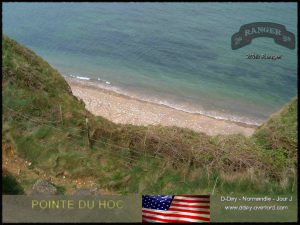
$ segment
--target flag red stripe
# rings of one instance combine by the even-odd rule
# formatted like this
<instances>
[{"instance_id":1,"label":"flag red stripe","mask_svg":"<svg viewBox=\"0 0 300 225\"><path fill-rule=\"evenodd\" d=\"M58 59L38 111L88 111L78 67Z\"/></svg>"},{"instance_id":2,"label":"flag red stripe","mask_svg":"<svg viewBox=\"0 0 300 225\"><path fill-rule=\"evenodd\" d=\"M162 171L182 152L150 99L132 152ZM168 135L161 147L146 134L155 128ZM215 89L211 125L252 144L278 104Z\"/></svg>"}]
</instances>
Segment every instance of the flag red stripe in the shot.
<instances>
[{"instance_id":1,"label":"flag red stripe","mask_svg":"<svg viewBox=\"0 0 300 225\"><path fill-rule=\"evenodd\" d=\"M207 201L193 200L187 200L177 199L173 199L173 201L179 201L177 202L181 201L179 202L193 203L208 203L211 201Z\"/></svg>"},{"instance_id":2,"label":"flag red stripe","mask_svg":"<svg viewBox=\"0 0 300 225\"><path fill-rule=\"evenodd\" d=\"M204 218L208 219L206 217L196 216L187 215L175 214L176 213L172 214L167 213L169 214L167 214L162 212L163 213L150 211L143 210L143 212L151 214L166 216L171 217L171 216L175 217L186 218L194 219L203 220L203 218Z\"/></svg>"},{"instance_id":3,"label":"flag red stripe","mask_svg":"<svg viewBox=\"0 0 300 225\"><path fill-rule=\"evenodd\" d=\"M209 200L210 196L204 195L177 195L174 197L186 197L201 198L208 198Z\"/></svg>"},{"instance_id":4,"label":"flag red stripe","mask_svg":"<svg viewBox=\"0 0 300 225\"><path fill-rule=\"evenodd\" d=\"M184 223L188 223L191 221L181 220L177 220L163 219L155 217L147 216L143 215L143 218L147 218L153 220L154 220L162 222L175 223L181 223L186 222ZM204 221L210 221L210 219L208 218L203 218Z\"/></svg>"},{"instance_id":5,"label":"flag red stripe","mask_svg":"<svg viewBox=\"0 0 300 225\"><path fill-rule=\"evenodd\" d=\"M173 208L175 209L170 208L169 210L168 208L168 211L172 211L187 212L196 213L201 212L203 214L210 214L210 212L209 211L205 211L191 210L187 210L179 209Z\"/></svg>"},{"instance_id":6,"label":"flag red stripe","mask_svg":"<svg viewBox=\"0 0 300 225\"><path fill-rule=\"evenodd\" d=\"M192 205L191 207L191 205L181 204L171 204L171 206L169 207L176 206L182 207L195 208L209 208L209 206L196 206Z\"/></svg>"}]
</instances>

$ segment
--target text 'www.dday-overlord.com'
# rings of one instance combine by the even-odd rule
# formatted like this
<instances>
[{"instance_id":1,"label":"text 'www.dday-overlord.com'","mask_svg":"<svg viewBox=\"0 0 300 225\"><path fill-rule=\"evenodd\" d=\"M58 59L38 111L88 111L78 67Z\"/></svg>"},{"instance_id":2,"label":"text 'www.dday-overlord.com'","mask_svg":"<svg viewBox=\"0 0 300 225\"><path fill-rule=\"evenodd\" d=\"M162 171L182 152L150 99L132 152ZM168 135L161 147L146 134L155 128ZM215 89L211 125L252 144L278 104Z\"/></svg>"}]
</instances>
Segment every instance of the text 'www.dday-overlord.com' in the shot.
<instances>
[{"instance_id":1,"label":"text 'www.dday-overlord.com'","mask_svg":"<svg viewBox=\"0 0 300 225\"><path fill-rule=\"evenodd\" d=\"M233 204L228 205L224 205L224 209L230 211L265 211L263 210L270 211L280 211L287 210L289 209L287 205L278 205L272 204L272 202L277 203L282 203L286 202L287 203L293 201L293 197L292 196L288 196L282 197L283 196L271 197L266 197L268 196L260 197L248 197L244 196L238 197L225 196L221 196L220 200L224 203L226 202L235 203L241 202L246 203L250 204L249 205L245 204L239 205L231 205ZM269 203L269 205L254 205L252 204L256 202L259 203Z\"/></svg>"}]
</instances>

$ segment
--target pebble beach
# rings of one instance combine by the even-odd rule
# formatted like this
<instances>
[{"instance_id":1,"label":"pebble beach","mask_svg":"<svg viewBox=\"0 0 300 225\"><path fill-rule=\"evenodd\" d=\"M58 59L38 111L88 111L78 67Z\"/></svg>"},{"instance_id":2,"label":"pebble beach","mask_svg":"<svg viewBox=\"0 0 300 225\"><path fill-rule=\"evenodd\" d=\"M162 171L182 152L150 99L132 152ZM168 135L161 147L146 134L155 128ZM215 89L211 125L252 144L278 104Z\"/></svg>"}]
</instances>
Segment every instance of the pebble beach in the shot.
<instances>
[{"instance_id":1,"label":"pebble beach","mask_svg":"<svg viewBox=\"0 0 300 225\"><path fill-rule=\"evenodd\" d=\"M111 90L93 86L90 81L85 81L67 77L66 80L70 86L73 94L79 99L83 100L86 106L86 109L97 116L101 116L116 123L138 125L153 125L174 126L191 129L197 132L203 132L210 136L220 135L241 134L248 137L252 135L255 130L255 126L226 120L217 119L199 114L186 112L166 106L148 102L117 93Z\"/></svg>"}]
</instances>

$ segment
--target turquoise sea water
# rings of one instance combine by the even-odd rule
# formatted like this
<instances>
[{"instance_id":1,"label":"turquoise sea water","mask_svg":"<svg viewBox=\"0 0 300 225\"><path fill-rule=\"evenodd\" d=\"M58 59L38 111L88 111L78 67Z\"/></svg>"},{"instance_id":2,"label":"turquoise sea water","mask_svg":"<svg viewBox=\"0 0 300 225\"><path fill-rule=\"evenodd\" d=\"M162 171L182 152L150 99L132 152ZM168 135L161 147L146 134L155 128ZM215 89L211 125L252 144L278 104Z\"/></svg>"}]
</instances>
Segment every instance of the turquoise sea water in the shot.
<instances>
[{"instance_id":1,"label":"turquoise sea water","mask_svg":"<svg viewBox=\"0 0 300 225\"><path fill-rule=\"evenodd\" d=\"M289 32L297 33L297 5L293 3L71 3L3 3L3 32L7 35L35 51L63 74L96 79L104 86L132 96L177 108L185 111L206 114L214 117L240 121L253 124L259 124L297 94L297 50L291 50L276 44L272 38L257 38L249 45L237 50L231 50L231 37L244 24L255 22L271 22L283 24ZM245 58L248 53L282 55L282 60L252 60Z\"/></svg>"}]
</instances>

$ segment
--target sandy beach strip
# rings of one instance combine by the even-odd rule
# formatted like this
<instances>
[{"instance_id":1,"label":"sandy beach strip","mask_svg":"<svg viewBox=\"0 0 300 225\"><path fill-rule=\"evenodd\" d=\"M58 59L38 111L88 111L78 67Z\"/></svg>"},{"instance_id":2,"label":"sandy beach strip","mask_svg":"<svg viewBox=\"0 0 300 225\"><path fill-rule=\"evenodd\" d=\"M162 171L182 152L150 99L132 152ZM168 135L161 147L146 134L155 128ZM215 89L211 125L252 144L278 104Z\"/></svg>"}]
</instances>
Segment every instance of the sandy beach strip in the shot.
<instances>
[{"instance_id":1,"label":"sandy beach strip","mask_svg":"<svg viewBox=\"0 0 300 225\"><path fill-rule=\"evenodd\" d=\"M166 106L144 101L120 94L113 91L98 87L92 85L91 81L85 81L67 77L64 77L70 86L74 95L78 98L83 100L86 105L86 109L97 116L101 116L113 122L122 124L145 125L154 125L175 126L184 128L188 128L197 132L203 132L212 136L220 134L226 135L233 134L242 134L246 136L251 136L255 130L255 126L224 120L217 119L199 114L185 112Z\"/></svg>"}]
</instances>

